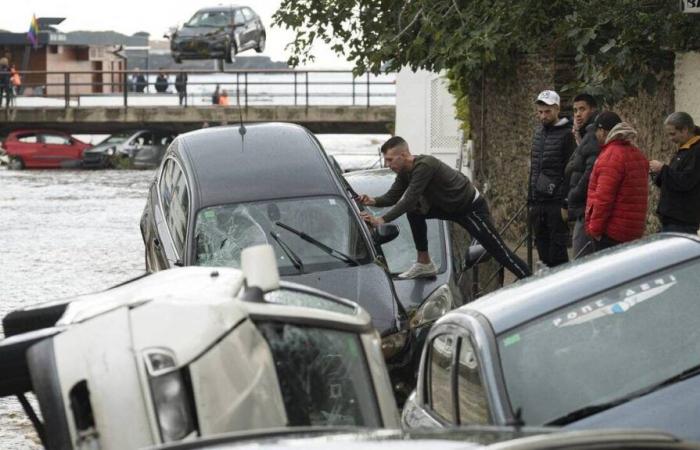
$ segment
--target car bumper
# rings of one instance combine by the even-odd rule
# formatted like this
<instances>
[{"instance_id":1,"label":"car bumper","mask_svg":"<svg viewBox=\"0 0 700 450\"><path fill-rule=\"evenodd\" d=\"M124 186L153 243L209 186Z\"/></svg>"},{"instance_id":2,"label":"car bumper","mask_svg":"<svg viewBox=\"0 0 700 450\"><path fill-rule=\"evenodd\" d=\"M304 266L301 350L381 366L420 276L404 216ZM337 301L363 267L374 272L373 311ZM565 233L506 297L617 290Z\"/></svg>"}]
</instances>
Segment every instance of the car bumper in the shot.
<instances>
[{"instance_id":1,"label":"car bumper","mask_svg":"<svg viewBox=\"0 0 700 450\"><path fill-rule=\"evenodd\" d=\"M226 41L209 42L205 41L184 41L182 42L176 43L171 46L171 54L173 58L188 59L208 59L212 57L222 57L226 55L227 49Z\"/></svg>"}]
</instances>

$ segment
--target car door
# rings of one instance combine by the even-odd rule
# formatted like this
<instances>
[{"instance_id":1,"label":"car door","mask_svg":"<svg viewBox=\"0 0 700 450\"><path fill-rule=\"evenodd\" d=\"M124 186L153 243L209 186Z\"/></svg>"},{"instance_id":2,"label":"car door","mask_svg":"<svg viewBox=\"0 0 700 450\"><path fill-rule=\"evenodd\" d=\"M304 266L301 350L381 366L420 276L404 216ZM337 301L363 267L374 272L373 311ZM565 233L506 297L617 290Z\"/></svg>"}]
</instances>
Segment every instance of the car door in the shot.
<instances>
[{"instance_id":1,"label":"car door","mask_svg":"<svg viewBox=\"0 0 700 450\"><path fill-rule=\"evenodd\" d=\"M67 135L56 133L40 133L38 137L40 147L37 155L37 159L41 159L45 162L44 167L61 167L64 162L80 160L82 157L82 151L80 147L74 144L71 138Z\"/></svg>"},{"instance_id":2,"label":"car door","mask_svg":"<svg viewBox=\"0 0 700 450\"><path fill-rule=\"evenodd\" d=\"M250 44L249 39L248 26L247 28L246 18L241 8L234 8L233 13L234 33L238 48L239 52L248 48Z\"/></svg>"},{"instance_id":3,"label":"car door","mask_svg":"<svg viewBox=\"0 0 700 450\"><path fill-rule=\"evenodd\" d=\"M246 19L248 38L249 39L251 48L255 47L259 41L261 35L263 31L262 23L256 13L248 7L244 7L242 10L244 15Z\"/></svg>"}]
</instances>

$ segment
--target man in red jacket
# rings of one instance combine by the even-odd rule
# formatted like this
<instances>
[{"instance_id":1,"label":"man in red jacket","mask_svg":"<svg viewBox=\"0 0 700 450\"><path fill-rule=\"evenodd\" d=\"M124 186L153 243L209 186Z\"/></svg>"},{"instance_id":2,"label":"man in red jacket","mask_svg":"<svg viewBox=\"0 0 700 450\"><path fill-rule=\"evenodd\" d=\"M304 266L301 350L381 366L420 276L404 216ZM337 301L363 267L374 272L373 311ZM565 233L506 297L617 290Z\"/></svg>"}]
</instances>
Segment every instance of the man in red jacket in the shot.
<instances>
[{"instance_id":1,"label":"man in red jacket","mask_svg":"<svg viewBox=\"0 0 700 450\"><path fill-rule=\"evenodd\" d=\"M619 116L612 112L607 111L600 114L594 123L597 139L601 147L600 153L594 165L589 182L585 216L586 232L593 240L593 246L596 251L640 238L643 234L645 226L648 196L648 182L649 162L642 152L630 143L637 133L629 124L622 122Z\"/></svg>"}]
</instances>

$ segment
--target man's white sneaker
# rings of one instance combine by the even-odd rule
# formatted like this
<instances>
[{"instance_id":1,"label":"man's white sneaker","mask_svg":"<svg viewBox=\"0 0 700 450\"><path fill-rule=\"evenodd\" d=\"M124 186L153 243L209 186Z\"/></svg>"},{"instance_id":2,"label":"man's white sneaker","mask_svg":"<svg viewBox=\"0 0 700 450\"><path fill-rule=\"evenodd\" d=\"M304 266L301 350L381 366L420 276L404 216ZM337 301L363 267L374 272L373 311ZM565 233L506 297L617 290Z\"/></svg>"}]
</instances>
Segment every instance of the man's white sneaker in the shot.
<instances>
[{"instance_id":1,"label":"man's white sneaker","mask_svg":"<svg viewBox=\"0 0 700 450\"><path fill-rule=\"evenodd\" d=\"M399 278L406 279L433 277L437 274L437 267L432 261L428 264L415 262L408 270L398 275Z\"/></svg>"}]
</instances>

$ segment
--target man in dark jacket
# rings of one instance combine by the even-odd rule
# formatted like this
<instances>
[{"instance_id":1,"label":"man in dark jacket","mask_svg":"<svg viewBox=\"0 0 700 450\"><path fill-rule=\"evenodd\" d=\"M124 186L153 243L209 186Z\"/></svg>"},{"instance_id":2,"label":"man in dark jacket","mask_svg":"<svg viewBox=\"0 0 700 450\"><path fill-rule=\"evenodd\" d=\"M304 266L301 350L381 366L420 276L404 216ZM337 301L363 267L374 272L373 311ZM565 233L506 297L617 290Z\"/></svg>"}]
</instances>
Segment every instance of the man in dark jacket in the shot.
<instances>
[{"instance_id":1,"label":"man in dark jacket","mask_svg":"<svg viewBox=\"0 0 700 450\"><path fill-rule=\"evenodd\" d=\"M11 77L9 63L7 58L3 57L0 60L0 106L2 106L3 95L6 99L6 107L9 108L12 98Z\"/></svg>"},{"instance_id":2,"label":"man in dark jacket","mask_svg":"<svg viewBox=\"0 0 700 450\"><path fill-rule=\"evenodd\" d=\"M166 93L169 85L168 79L166 75L161 71L158 75L155 82L155 87L157 92L160 93Z\"/></svg>"},{"instance_id":3,"label":"man in dark jacket","mask_svg":"<svg viewBox=\"0 0 700 450\"><path fill-rule=\"evenodd\" d=\"M403 278L433 277L437 272L437 268L430 258L428 250L427 228L426 219L435 218L456 222L464 228L501 264L519 278L524 278L532 274L526 263L516 255L506 246L492 222L486 201L465 175L430 155L412 155L405 140L396 135L383 144L381 148L386 165L398 175L388 192L381 196L374 198L367 195L360 195L360 201L367 206L395 206L381 217L375 217L367 213L363 214L364 219L372 224L377 225L394 220L402 215L407 214L417 252L417 261L410 269L398 276Z\"/></svg>"},{"instance_id":4,"label":"man in dark jacket","mask_svg":"<svg viewBox=\"0 0 700 450\"><path fill-rule=\"evenodd\" d=\"M673 231L696 234L700 224L700 128L695 125L691 116L684 112L673 112L664 122L667 135L672 142L680 147L669 164L665 164L657 160L650 161L650 171L654 177L654 182L661 189L657 213L662 224L661 231Z\"/></svg>"},{"instance_id":5,"label":"man in dark jacket","mask_svg":"<svg viewBox=\"0 0 700 450\"><path fill-rule=\"evenodd\" d=\"M541 262L551 267L567 262L568 225L562 218L561 210L568 188L564 179L564 169L576 145L572 132L572 124L568 118L559 118L560 97L555 91L545 90L540 93L535 101L538 119L541 123L535 133L532 146L528 196L528 203L530 207L530 218L534 231L535 242Z\"/></svg>"},{"instance_id":6,"label":"man in dark jacket","mask_svg":"<svg viewBox=\"0 0 700 450\"><path fill-rule=\"evenodd\" d=\"M594 164L599 152L599 147L593 127L593 123L598 115L596 101L591 95L583 93L576 96L573 103L574 117L574 137L578 145L565 168L565 180L567 181L569 190L563 208L563 217L574 223L572 242L572 248L574 259L594 252L592 242L585 232L585 224L584 217L589 179Z\"/></svg>"},{"instance_id":7,"label":"man in dark jacket","mask_svg":"<svg viewBox=\"0 0 700 450\"><path fill-rule=\"evenodd\" d=\"M594 165L589 182L585 217L586 231L593 241L595 251L640 238L644 234L648 199L648 180L649 164L644 154L631 143L638 133L613 112L605 111L599 114L594 124L596 138L601 147L600 153Z\"/></svg>"},{"instance_id":8,"label":"man in dark jacket","mask_svg":"<svg viewBox=\"0 0 700 450\"><path fill-rule=\"evenodd\" d=\"M179 72L175 79L175 88L178 94L179 100L179 104L182 105L187 106L187 88L188 76L186 72Z\"/></svg>"}]
</instances>

